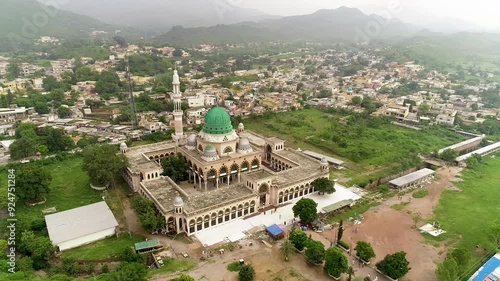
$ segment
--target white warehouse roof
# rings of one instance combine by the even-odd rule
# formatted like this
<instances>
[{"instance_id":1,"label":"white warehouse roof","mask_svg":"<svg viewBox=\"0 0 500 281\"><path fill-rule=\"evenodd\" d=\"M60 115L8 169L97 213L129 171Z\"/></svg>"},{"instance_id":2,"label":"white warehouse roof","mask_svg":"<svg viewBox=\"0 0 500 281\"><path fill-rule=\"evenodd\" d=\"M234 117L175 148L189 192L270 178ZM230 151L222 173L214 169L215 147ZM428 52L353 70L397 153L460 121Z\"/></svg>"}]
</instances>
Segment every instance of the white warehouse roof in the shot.
<instances>
[{"instance_id":1,"label":"white warehouse roof","mask_svg":"<svg viewBox=\"0 0 500 281\"><path fill-rule=\"evenodd\" d=\"M395 179L390 181L389 183L395 186L404 186L408 184L412 183L418 180L433 174L435 173L433 170L426 168L419 170L406 175Z\"/></svg>"},{"instance_id":2,"label":"white warehouse roof","mask_svg":"<svg viewBox=\"0 0 500 281\"><path fill-rule=\"evenodd\" d=\"M312 151L306 150L304 150L303 153L316 159L320 160L323 158L324 158L330 163L335 165L342 166L344 163L344 161L334 158L318 153Z\"/></svg>"},{"instance_id":3,"label":"white warehouse roof","mask_svg":"<svg viewBox=\"0 0 500 281\"><path fill-rule=\"evenodd\" d=\"M461 162L467 159L473 155L474 154L481 155L481 156L490 152L496 150L500 149L500 142L498 142L481 148L466 154L458 157L454 160L457 162Z\"/></svg>"},{"instance_id":4,"label":"white warehouse roof","mask_svg":"<svg viewBox=\"0 0 500 281\"><path fill-rule=\"evenodd\" d=\"M68 210L45 216L46 223L50 239L53 244L57 244L95 233L118 226L118 223L105 201L96 203Z\"/></svg>"}]
</instances>

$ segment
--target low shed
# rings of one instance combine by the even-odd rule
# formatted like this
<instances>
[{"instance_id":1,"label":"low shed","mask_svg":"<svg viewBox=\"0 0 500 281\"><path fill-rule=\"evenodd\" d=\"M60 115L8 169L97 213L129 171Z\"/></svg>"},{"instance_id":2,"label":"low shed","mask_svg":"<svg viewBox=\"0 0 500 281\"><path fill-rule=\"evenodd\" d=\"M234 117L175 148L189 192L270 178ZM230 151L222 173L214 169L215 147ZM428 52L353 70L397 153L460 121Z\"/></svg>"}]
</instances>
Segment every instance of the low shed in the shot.
<instances>
[{"instance_id":1,"label":"low shed","mask_svg":"<svg viewBox=\"0 0 500 281\"><path fill-rule=\"evenodd\" d=\"M115 229L119 225L105 201L96 203L48 215L45 216L49 237L53 245L57 247L59 251L63 251L96 241L115 234Z\"/></svg>"},{"instance_id":2,"label":"low shed","mask_svg":"<svg viewBox=\"0 0 500 281\"><path fill-rule=\"evenodd\" d=\"M389 183L391 187L396 188L402 189L419 184L426 180L430 177L436 172L432 170L427 168L426 168L419 170L406 175L395 179L390 181Z\"/></svg>"}]
</instances>

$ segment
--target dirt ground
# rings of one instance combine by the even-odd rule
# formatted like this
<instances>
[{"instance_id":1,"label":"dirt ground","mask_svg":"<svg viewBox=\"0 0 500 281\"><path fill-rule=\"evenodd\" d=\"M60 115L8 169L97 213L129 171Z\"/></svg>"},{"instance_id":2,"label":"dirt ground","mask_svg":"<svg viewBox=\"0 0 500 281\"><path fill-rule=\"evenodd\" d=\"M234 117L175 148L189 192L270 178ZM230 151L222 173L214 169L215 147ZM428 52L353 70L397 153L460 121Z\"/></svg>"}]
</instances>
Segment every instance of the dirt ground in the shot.
<instances>
[{"instance_id":1,"label":"dirt ground","mask_svg":"<svg viewBox=\"0 0 500 281\"><path fill-rule=\"evenodd\" d=\"M443 167L436 172L437 179L426 188L430 193L426 197L418 199L412 197L413 192L409 192L400 199L396 196L385 201L380 205L372 208L364 214L364 219L362 223L354 226L350 223L344 223L345 228L343 240L350 244L353 249L358 240L370 242L373 246L377 256L370 265L361 268L352 256L348 255L349 263L355 270L355 276L365 277L369 275L374 279L376 275L379 281L387 280L373 269L375 263L382 259L385 255L404 250L410 263L411 271L401 280L420 281L436 281L435 273L436 263L444 259L446 251L443 247L437 248L427 243L416 227L423 225L423 220L432 218L433 210L437 205L442 192L451 185L451 181L461 170L456 167ZM197 267L188 273L197 280L216 281L228 281L237 280L237 272L231 272L227 270L227 265L242 258L256 269L256 280L271 281L278 278L282 280L298 281L309 280L315 281L332 280L324 274L322 267L311 266L306 263L303 255L295 254L289 262L284 262L279 253L279 241L270 247L253 239L240 241L241 249L237 247L234 251L227 251L222 255L217 252L206 261L200 262ZM171 245L175 252L187 251L191 258L198 260L201 255L202 247L197 243L188 244L178 241L173 241L164 237L145 233L127 202L125 208L125 215L129 230L136 233L144 235L149 238L160 238L162 242ZM308 232L313 239L322 241L328 248L337 233L337 228L323 233ZM178 274L155 276L154 280L168 280L179 275ZM403 202L410 202L401 211L395 210L391 206ZM358 228L357 232L353 232L353 228ZM253 246L247 245L253 241Z\"/></svg>"}]
</instances>

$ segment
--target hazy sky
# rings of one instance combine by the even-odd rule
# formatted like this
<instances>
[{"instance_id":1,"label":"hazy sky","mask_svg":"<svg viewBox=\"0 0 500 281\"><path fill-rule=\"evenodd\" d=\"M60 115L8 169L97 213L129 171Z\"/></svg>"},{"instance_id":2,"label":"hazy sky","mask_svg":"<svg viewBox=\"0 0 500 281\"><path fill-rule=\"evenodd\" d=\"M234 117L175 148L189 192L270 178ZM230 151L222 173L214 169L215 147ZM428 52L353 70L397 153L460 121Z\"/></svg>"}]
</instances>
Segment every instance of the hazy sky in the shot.
<instances>
[{"instance_id":1,"label":"hazy sky","mask_svg":"<svg viewBox=\"0 0 500 281\"><path fill-rule=\"evenodd\" d=\"M460 1L454 0L225 0L235 5L250 8L255 8L270 14L281 15L291 15L311 13L320 9L327 9L336 8L342 6L354 7L359 9L366 13L370 13L381 14L381 11L389 11L389 6L393 3L398 3L401 7L401 11L393 15L404 21L416 23L431 23L438 22L442 25L451 19L453 19L453 24L459 24L460 22L469 23L477 28L488 29L500 29L500 17L498 17L500 5L497 1L493 0Z\"/></svg>"}]
</instances>

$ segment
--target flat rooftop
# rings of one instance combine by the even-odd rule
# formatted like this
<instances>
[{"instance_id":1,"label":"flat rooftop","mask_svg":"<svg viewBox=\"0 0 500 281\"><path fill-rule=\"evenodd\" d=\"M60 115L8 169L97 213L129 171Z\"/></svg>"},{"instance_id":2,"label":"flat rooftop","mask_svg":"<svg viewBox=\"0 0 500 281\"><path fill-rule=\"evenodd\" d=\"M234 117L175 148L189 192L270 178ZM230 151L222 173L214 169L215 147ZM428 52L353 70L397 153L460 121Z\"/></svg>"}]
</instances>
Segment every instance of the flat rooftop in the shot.
<instances>
[{"instance_id":1,"label":"flat rooftop","mask_svg":"<svg viewBox=\"0 0 500 281\"><path fill-rule=\"evenodd\" d=\"M184 202L184 211L187 213L191 213L203 210L207 208L213 208L219 205L224 205L250 197L255 196L252 191L241 184L235 184L218 188L205 192L201 192L191 196L187 197L183 195L179 192L180 187L174 185L164 177L160 177L155 179L141 182L142 184L155 199L162 209L167 212L173 210L174 208L173 202L176 197L181 197Z\"/></svg>"},{"instance_id":2,"label":"flat rooftop","mask_svg":"<svg viewBox=\"0 0 500 281\"><path fill-rule=\"evenodd\" d=\"M406 175L395 179L390 181L389 183L395 186L403 186L414 182L422 178L426 177L435 173L433 170L426 168L423 169L419 170Z\"/></svg>"},{"instance_id":3,"label":"flat rooftop","mask_svg":"<svg viewBox=\"0 0 500 281\"><path fill-rule=\"evenodd\" d=\"M318 153L312 151L306 150L304 150L303 153L316 159L320 160L323 158L324 158L330 163L338 166L342 166L344 163L344 161L334 158Z\"/></svg>"},{"instance_id":4,"label":"flat rooftop","mask_svg":"<svg viewBox=\"0 0 500 281\"><path fill-rule=\"evenodd\" d=\"M313 159L306 155L301 152L296 151L288 149L285 150L277 151L274 153L297 164L300 165L286 170L275 173L275 181L272 182L275 183L280 187L286 185L290 185L299 182L303 181L309 178L316 177L319 175L328 175L328 172L324 170L321 170L319 161Z\"/></svg>"},{"instance_id":5,"label":"flat rooftop","mask_svg":"<svg viewBox=\"0 0 500 281\"><path fill-rule=\"evenodd\" d=\"M186 198L182 196L180 192L164 177L160 177L155 179L141 182L144 188L151 194L162 209L166 212L173 210L174 208L173 202L176 197L180 197L186 201Z\"/></svg>"},{"instance_id":6,"label":"flat rooftop","mask_svg":"<svg viewBox=\"0 0 500 281\"><path fill-rule=\"evenodd\" d=\"M500 149L500 142L498 142L481 148L456 158L455 161L460 162L461 162L467 159L473 155L473 154L482 155L483 155L490 152L495 150Z\"/></svg>"},{"instance_id":7,"label":"flat rooftop","mask_svg":"<svg viewBox=\"0 0 500 281\"><path fill-rule=\"evenodd\" d=\"M455 150L461 147L475 142L480 142L483 138L484 140L484 136L478 136L480 137L475 137L464 141L459 143L457 143L439 150L438 153L440 154L449 149L454 150Z\"/></svg>"},{"instance_id":8,"label":"flat rooftop","mask_svg":"<svg viewBox=\"0 0 500 281\"><path fill-rule=\"evenodd\" d=\"M245 175L249 180L254 181L259 180L273 176L273 174L265 170L261 169L259 170L250 172L245 174Z\"/></svg>"},{"instance_id":9,"label":"flat rooftop","mask_svg":"<svg viewBox=\"0 0 500 281\"><path fill-rule=\"evenodd\" d=\"M198 195L193 196L188 199L184 201L184 208L185 212L190 213L203 210L207 208L213 208L219 205L221 206L225 205L251 197L255 197L252 191L243 185L241 184L235 184L204 192Z\"/></svg>"}]
</instances>

